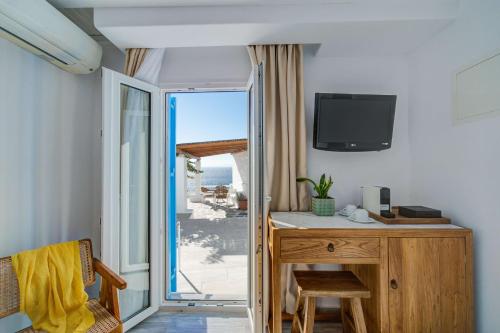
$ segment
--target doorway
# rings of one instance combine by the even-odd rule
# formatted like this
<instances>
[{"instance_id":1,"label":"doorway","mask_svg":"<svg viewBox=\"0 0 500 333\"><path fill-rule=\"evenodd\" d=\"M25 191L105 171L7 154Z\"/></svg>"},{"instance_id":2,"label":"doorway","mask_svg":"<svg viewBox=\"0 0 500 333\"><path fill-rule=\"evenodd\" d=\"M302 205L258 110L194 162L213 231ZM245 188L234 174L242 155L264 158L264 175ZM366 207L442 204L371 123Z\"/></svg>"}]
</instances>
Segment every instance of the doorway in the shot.
<instances>
[{"instance_id":1,"label":"doorway","mask_svg":"<svg viewBox=\"0 0 500 333\"><path fill-rule=\"evenodd\" d=\"M249 169L248 148L248 114L248 91L211 91L209 92L182 92L168 94L169 116L170 150L169 212L167 230L168 235L166 297L168 301L186 302L192 304L199 302L220 304L226 303L243 305L247 303L249 292L248 278L250 230L247 211L248 203Z\"/></svg>"},{"instance_id":2,"label":"doorway","mask_svg":"<svg viewBox=\"0 0 500 333\"><path fill-rule=\"evenodd\" d=\"M120 297L125 332L159 310L160 305L170 306L168 300L177 291L179 272L179 256L177 239L182 240L181 228L177 228L176 196L175 191L178 156L185 158L181 170L194 172L193 179L187 178L200 188L200 198L212 195L204 202L227 210L233 208L244 211L244 197L237 192L237 177L232 174L230 186L224 185L227 181L217 181L221 186L218 191L206 185L207 191L201 191L201 178L194 177L203 174L201 156L185 147L177 155L176 131L177 101L179 97L137 79L103 68L102 83L102 122L103 160L102 190L101 259L114 270L127 279L128 289ZM211 147L205 150L213 155L238 154L248 150L247 211L246 235L240 231L233 232L233 239L220 241L221 237L204 237L212 242L201 243L198 250L205 250L215 242L223 245L219 247L227 251L204 257L217 261L229 259L236 250L238 255L246 249L247 265L240 265L247 271L240 272L246 291L239 299L232 294L207 296L202 289L190 293L201 295L174 301L196 306L200 300L223 306L227 303L242 305L236 309L246 309L252 333L264 332L265 323L262 317L264 301L263 267L265 263L262 250L265 239L264 177L263 84L262 65L253 67L247 86L239 91L244 98L244 120L241 124L247 129L247 148L238 145L244 144L244 137L208 141ZM210 128L210 123L227 122L225 129L234 129L234 124L229 117L207 113L201 116L204 121L202 126ZM194 232L187 233L196 244L203 233L198 225ZM244 195L244 180L240 171L240 187ZM209 282L219 279L224 275L215 275ZM219 149L216 154L212 149L214 145ZM193 260L197 253L186 258ZM195 197L192 203L199 203Z\"/></svg>"}]
</instances>

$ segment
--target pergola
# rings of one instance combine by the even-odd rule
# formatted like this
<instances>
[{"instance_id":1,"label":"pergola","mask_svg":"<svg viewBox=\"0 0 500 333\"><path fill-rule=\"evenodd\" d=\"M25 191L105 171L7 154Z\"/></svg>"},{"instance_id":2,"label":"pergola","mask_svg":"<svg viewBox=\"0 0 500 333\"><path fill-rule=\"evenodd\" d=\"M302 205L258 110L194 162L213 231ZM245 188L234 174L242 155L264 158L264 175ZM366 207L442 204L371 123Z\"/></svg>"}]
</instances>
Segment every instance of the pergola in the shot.
<instances>
[{"instance_id":1,"label":"pergola","mask_svg":"<svg viewBox=\"0 0 500 333\"><path fill-rule=\"evenodd\" d=\"M201 158L211 156L223 154L231 154L235 160L238 171L242 165L248 164L248 161L242 158L240 153L247 151L248 147L248 139L234 139L230 140L222 140L176 144L176 190L176 208L178 212L187 212L186 199L188 198L187 187L187 159L195 159L195 168L201 170ZM189 195L191 200L199 200L199 196L201 192L201 174L195 174L194 179L196 194ZM242 173L246 174L246 170Z\"/></svg>"},{"instance_id":2,"label":"pergola","mask_svg":"<svg viewBox=\"0 0 500 333\"><path fill-rule=\"evenodd\" d=\"M225 140L211 141L201 142L187 143L177 144L176 147L177 155L184 154L194 158L198 158L216 155L231 153L235 153L242 152L247 150L247 139L233 139L231 140Z\"/></svg>"}]
</instances>

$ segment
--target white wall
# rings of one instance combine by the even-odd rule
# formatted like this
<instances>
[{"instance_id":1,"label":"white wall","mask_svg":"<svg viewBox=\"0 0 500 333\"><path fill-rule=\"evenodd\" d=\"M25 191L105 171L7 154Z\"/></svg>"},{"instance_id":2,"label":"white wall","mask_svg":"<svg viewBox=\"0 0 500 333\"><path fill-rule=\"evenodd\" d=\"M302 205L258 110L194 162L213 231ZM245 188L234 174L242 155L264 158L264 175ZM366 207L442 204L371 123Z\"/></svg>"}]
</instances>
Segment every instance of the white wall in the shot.
<instances>
[{"instance_id":1,"label":"white wall","mask_svg":"<svg viewBox=\"0 0 500 333\"><path fill-rule=\"evenodd\" d=\"M231 154L233 158L232 169L233 188L238 192L242 192L248 198L249 174L249 159L248 150L245 151Z\"/></svg>"},{"instance_id":2,"label":"white wall","mask_svg":"<svg viewBox=\"0 0 500 333\"><path fill-rule=\"evenodd\" d=\"M391 199L393 204L407 204L409 198L410 164L408 132L408 79L407 60L402 57L394 57L324 58L314 56L309 52L305 52L304 67L304 79L306 118L307 123L308 175L318 179L323 172L334 177L334 184L332 192L336 199L337 209L349 203L361 204L361 192L360 187L364 185L385 185L391 188ZM317 150L312 148L313 121L314 113L314 98L315 92L339 93L397 94L393 140L391 149L379 152L333 152Z\"/></svg>"},{"instance_id":3,"label":"white wall","mask_svg":"<svg viewBox=\"0 0 500 333\"><path fill-rule=\"evenodd\" d=\"M97 74L78 76L67 73L2 39L0 43L1 52L0 67L1 74L0 89L1 110L0 115L0 143L3 156L1 165L2 185L0 189L0 229L10 231L0 233L0 256L5 256L20 250L68 239L94 236L98 241L98 234L93 234L92 227L98 225L100 206L100 153L99 142L100 114L96 108Z\"/></svg>"},{"instance_id":4,"label":"white wall","mask_svg":"<svg viewBox=\"0 0 500 333\"><path fill-rule=\"evenodd\" d=\"M102 66L115 71L122 72L124 67L125 61L125 54L121 50L114 46L111 42L107 41L99 42L103 49L103 54L101 64Z\"/></svg>"},{"instance_id":5,"label":"white wall","mask_svg":"<svg viewBox=\"0 0 500 333\"><path fill-rule=\"evenodd\" d=\"M412 154L412 175L411 186L413 202L439 208L457 224L472 228L474 233L476 318L477 332L496 332L500 326L499 306L500 294L498 283L500 279L499 243L500 229L499 191L500 187L500 117L492 117L454 126L452 122L452 73L461 67L472 64L495 51L500 51L500 2L464 0L457 21L444 31L418 49L410 58L410 138Z\"/></svg>"},{"instance_id":6,"label":"white wall","mask_svg":"<svg viewBox=\"0 0 500 333\"><path fill-rule=\"evenodd\" d=\"M245 87L248 80L251 69L250 60L245 46L228 46L226 47L207 47L185 48L170 48L166 50L159 80L161 88L207 88L216 87L218 88Z\"/></svg>"},{"instance_id":7,"label":"white wall","mask_svg":"<svg viewBox=\"0 0 500 333\"><path fill-rule=\"evenodd\" d=\"M188 213L187 206L187 172L187 159L184 155L180 155L176 157L175 177L176 175L176 213Z\"/></svg>"},{"instance_id":8,"label":"white wall","mask_svg":"<svg viewBox=\"0 0 500 333\"><path fill-rule=\"evenodd\" d=\"M85 238L93 239L95 253L99 256L100 242L99 219L100 215L101 173L100 125L101 121L100 100L100 74L74 75L63 71L1 38L0 40L0 148L2 155L0 162L0 257L7 256L19 251L45 245L50 243ZM0 319L0 332L13 332L30 324L19 315Z\"/></svg>"},{"instance_id":9,"label":"white wall","mask_svg":"<svg viewBox=\"0 0 500 333\"><path fill-rule=\"evenodd\" d=\"M7 256L19 251L61 241L91 237L99 250L100 182L100 148L99 144L100 114L96 108L95 99L98 75L77 76L67 73L21 49L7 41L0 39L0 71L2 75L0 82L0 148L2 155L0 166L1 183L0 193L0 256ZM14 331L17 326L18 319L9 317L0 321L0 327L10 327L2 331Z\"/></svg>"}]
</instances>

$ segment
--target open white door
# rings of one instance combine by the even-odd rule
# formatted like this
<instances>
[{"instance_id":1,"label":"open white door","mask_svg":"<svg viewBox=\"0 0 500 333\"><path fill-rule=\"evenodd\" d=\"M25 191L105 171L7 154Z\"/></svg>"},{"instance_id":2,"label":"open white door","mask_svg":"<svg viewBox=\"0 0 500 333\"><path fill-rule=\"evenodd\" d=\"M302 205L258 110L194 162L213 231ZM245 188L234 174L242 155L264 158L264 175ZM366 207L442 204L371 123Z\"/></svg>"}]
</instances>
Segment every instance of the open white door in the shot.
<instances>
[{"instance_id":1,"label":"open white door","mask_svg":"<svg viewBox=\"0 0 500 333\"><path fill-rule=\"evenodd\" d=\"M255 66L250 77L248 85L249 99L249 120L248 124L249 144L249 208L248 212L249 222L249 254L248 258L249 262L248 277L248 313L252 328L252 332L257 333L262 333L265 329L265 324L263 320L263 239L265 223L264 206L264 150L263 91L263 80L262 65Z\"/></svg>"},{"instance_id":2,"label":"open white door","mask_svg":"<svg viewBox=\"0 0 500 333\"><path fill-rule=\"evenodd\" d=\"M160 287L161 187L162 136L162 120L160 91L157 87L119 73L102 68L102 132L103 148L102 165L103 171L102 212L101 233L102 237L101 248L102 260L127 281L128 287L119 294L121 316L126 331L158 310L160 299Z\"/></svg>"}]
</instances>

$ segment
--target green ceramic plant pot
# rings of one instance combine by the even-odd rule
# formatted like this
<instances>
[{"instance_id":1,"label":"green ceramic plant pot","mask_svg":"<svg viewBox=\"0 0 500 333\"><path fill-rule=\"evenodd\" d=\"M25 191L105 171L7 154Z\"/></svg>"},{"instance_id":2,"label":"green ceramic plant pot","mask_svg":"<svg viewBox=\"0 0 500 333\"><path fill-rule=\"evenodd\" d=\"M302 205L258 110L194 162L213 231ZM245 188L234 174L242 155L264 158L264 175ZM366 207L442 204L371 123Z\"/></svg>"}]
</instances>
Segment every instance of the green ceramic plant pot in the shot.
<instances>
[{"instance_id":1,"label":"green ceramic plant pot","mask_svg":"<svg viewBox=\"0 0 500 333\"><path fill-rule=\"evenodd\" d=\"M335 199L333 198L321 199L314 197L312 199L312 211L315 215L322 216L333 216L335 212Z\"/></svg>"}]
</instances>

